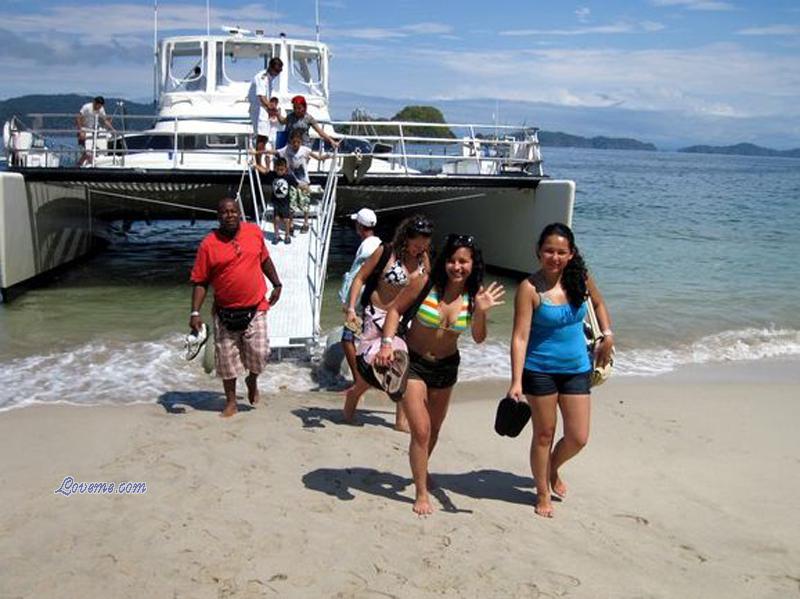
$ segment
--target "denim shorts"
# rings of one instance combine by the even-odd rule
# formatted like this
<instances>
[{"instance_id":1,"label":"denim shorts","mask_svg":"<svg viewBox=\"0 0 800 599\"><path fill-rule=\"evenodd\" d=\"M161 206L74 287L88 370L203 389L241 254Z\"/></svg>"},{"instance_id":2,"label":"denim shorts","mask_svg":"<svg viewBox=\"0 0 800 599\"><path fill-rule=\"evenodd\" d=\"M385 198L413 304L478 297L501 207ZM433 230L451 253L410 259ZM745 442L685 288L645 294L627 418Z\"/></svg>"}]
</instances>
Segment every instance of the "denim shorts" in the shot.
<instances>
[{"instance_id":1,"label":"denim shorts","mask_svg":"<svg viewBox=\"0 0 800 599\"><path fill-rule=\"evenodd\" d=\"M355 333L347 327L343 327L341 338L341 342L350 342L355 343L356 341Z\"/></svg>"},{"instance_id":2,"label":"denim shorts","mask_svg":"<svg viewBox=\"0 0 800 599\"><path fill-rule=\"evenodd\" d=\"M590 371L574 374L552 373L543 373L525 369L522 376L522 389L524 394L536 396L551 395L557 393L565 395L589 395L591 386Z\"/></svg>"}]
</instances>

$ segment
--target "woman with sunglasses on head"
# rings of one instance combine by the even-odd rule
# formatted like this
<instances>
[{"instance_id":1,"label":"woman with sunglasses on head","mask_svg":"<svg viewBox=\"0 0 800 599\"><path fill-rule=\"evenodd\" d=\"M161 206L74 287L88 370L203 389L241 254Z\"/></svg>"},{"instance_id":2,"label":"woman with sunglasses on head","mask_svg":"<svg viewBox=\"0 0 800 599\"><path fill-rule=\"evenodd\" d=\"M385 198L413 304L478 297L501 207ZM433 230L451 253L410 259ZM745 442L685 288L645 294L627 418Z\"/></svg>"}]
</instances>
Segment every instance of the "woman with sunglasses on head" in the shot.
<instances>
[{"instance_id":1,"label":"woman with sunglasses on head","mask_svg":"<svg viewBox=\"0 0 800 599\"><path fill-rule=\"evenodd\" d=\"M403 313L416 307L413 323L406 336L410 362L406 389L402 402L411 430L409 457L417 495L412 511L422 516L433 513L428 493L428 461L437 441L448 407L453 387L457 380L459 362L458 337L469 329L475 342L482 343L487 335L487 311L502 303L503 287L493 282L485 290L482 286L484 271L482 255L472 236L449 235L429 277L424 275L406 289L392 306L387 315L380 350L375 359L379 365L389 365L393 358L392 342Z\"/></svg>"},{"instance_id":2,"label":"woman with sunglasses on head","mask_svg":"<svg viewBox=\"0 0 800 599\"><path fill-rule=\"evenodd\" d=\"M422 277L426 277L430 267L429 249L433 228L432 222L420 214L405 219L398 225L392 243L379 246L361 267L351 284L346 310L346 327L353 329L359 327L356 305L361 297L364 310L363 333L365 337L383 328L386 314L403 290ZM353 385L346 393L343 415L345 422L352 422L359 400L371 385L358 375ZM395 429L408 431L408 426L399 403L396 408Z\"/></svg>"},{"instance_id":3,"label":"woman with sunglasses on head","mask_svg":"<svg viewBox=\"0 0 800 599\"><path fill-rule=\"evenodd\" d=\"M521 283L515 299L514 322L511 345L512 382L507 395L519 401L524 393L531 407L533 428L530 462L537 489L536 514L546 517L553 517L551 491L559 497L565 496L567 490L559 474L560 467L579 452L588 440L590 416L590 378L592 367L586 344L583 321L587 312L586 301L592 301L604 337L595 350L595 359L602 367L610 361L613 342L610 316L597 286L588 271L575 243L573 232L565 224L553 223L544 228L537 243L537 254L541 268ZM553 446L559 408L563 421L563 437Z\"/></svg>"}]
</instances>

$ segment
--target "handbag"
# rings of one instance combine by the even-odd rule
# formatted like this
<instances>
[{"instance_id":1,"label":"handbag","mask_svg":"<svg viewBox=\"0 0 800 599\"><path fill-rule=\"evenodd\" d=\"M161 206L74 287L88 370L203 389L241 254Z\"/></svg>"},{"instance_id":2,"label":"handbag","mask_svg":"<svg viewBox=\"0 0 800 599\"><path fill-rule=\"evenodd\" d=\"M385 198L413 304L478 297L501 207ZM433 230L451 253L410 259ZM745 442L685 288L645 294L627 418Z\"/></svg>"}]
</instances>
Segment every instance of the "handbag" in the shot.
<instances>
[{"instance_id":1,"label":"handbag","mask_svg":"<svg viewBox=\"0 0 800 599\"><path fill-rule=\"evenodd\" d=\"M221 323L228 331L235 332L240 332L246 330L252 320L255 316L257 311L257 306L252 307L238 308L217 308L217 315Z\"/></svg>"},{"instance_id":2,"label":"handbag","mask_svg":"<svg viewBox=\"0 0 800 599\"><path fill-rule=\"evenodd\" d=\"M592 365L592 371L590 376L591 386L597 386L602 384L611 376L615 353L613 347L611 358L608 364L602 367L597 364L594 354L596 346L604 337L596 315L594 307L590 298L586 299L587 312L584 321L584 330L587 340L587 347Z\"/></svg>"}]
</instances>

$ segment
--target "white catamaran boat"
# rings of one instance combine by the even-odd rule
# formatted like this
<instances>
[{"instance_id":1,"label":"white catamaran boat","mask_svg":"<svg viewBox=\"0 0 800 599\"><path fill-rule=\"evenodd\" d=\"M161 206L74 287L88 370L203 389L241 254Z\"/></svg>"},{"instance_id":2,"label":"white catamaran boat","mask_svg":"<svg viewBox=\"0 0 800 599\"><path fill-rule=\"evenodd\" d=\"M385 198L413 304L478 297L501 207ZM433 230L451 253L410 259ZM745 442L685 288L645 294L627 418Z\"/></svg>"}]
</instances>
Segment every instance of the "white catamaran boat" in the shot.
<instances>
[{"instance_id":1,"label":"white catamaran boat","mask_svg":"<svg viewBox=\"0 0 800 599\"><path fill-rule=\"evenodd\" d=\"M0 173L0 287L3 291L88 253L112 222L151 219L214 218L217 201L228 194L237 197L246 216L271 235L268 200L251 165L252 131L249 96L252 77L276 56L286 65L272 87L284 112L290 109L292 96L304 95L309 111L329 135L342 140L336 153L312 132L312 143L331 156L310 164L310 177L316 192L311 235L302 236L306 241L276 248L278 267L297 280L285 281L283 302L290 305L286 324L270 323L276 347L308 344L319 334L319 315L333 218L367 206L392 217L420 211L435 220L438 233L467 232L479 238L488 265L526 273L532 266L533 245L541 229L550 222L571 222L575 188L572 181L550 179L543 171L536 129L490 125L371 121L357 110L350 121L332 121L329 109L330 53L323 42L249 33L232 27L223 34L164 38L155 53L154 84L157 107L155 116L128 115L122 105L111 115L114 130L108 132L99 121L87 135L86 148L89 158L81 168L75 166L84 149L62 143L75 138L74 114L34 114L15 116L4 125L4 145L9 170ZM307 322L296 318L307 313Z\"/></svg>"}]
</instances>

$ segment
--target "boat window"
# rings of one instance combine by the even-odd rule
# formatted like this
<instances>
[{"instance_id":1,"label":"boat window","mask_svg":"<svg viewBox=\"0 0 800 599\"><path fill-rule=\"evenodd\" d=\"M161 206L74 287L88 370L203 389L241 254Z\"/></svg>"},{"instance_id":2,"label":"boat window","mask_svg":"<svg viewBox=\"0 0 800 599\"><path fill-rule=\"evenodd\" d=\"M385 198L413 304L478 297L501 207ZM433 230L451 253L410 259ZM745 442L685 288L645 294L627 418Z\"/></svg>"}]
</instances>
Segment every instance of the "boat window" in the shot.
<instances>
[{"instance_id":1,"label":"boat window","mask_svg":"<svg viewBox=\"0 0 800 599\"><path fill-rule=\"evenodd\" d=\"M238 146L238 141L236 135L222 135L217 134L213 135L208 135L206 139L207 147L212 148L219 148L221 147L234 148Z\"/></svg>"},{"instance_id":2,"label":"boat window","mask_svg":"<svg viewBox=\"0 0 800 599\"><path fill-rule=\"evenodd\" d=\"M191 91L204 90L206 78L205 71L205 48L202 42L175 42L169 46L169 67L167 83L168 91L186 90Z\"/></svg>"},{"instance_id":3,"label":"boat window","mask_svg":"<svg viewBox=\"0 0 800 599\"><path fill-rule=\"evenodd\" d=\"M217 64L222 66L222 72L218 74L218 85L227 85L238 82L250 82L256 73L267 68L270 59L278 53L273 44L253 42L231 41L225 41L222 47L222 58L218 50Z\"/></svg>"},{"instance_id":4,"label":"boat window","mask_svg":"<svg viewBox=\"0 0 800 599\"><path fill-rule=\"evenodd\" d=\"M290 62L291 66L289 80L289 88L290 94L296 94L323 96L325 91L322 79L322 62L319 49L315 47L303 46L292 46L290 50Z\"/></svg>"}]
</instances>

